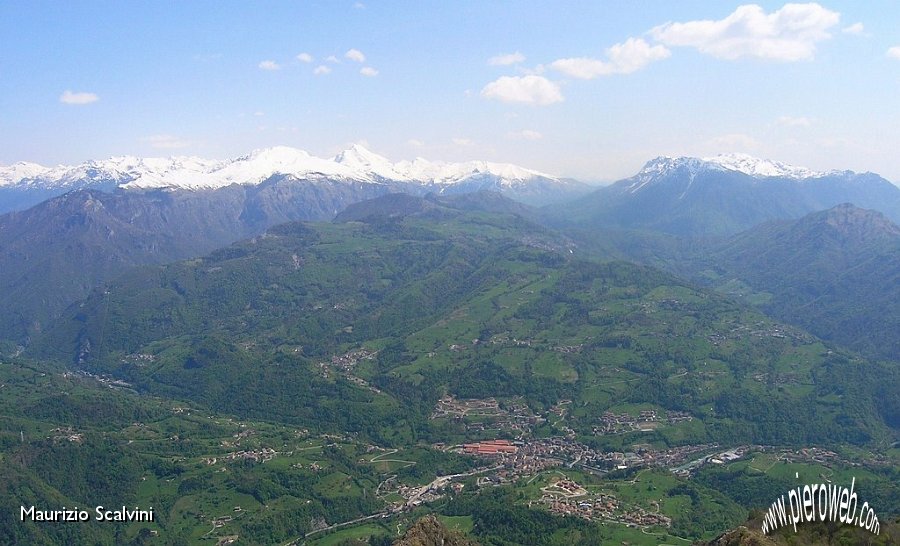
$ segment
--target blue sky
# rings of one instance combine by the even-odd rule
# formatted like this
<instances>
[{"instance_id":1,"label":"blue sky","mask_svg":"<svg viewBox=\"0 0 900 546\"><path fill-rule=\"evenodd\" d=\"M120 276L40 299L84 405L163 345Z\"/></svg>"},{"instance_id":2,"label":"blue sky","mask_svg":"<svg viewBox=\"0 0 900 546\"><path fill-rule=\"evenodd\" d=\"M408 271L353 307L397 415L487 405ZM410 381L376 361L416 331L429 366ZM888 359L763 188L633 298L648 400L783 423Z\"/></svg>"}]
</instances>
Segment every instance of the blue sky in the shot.
<instances>
[{"instance_id":1,"label":"blue sky","mask_svg":"<svg viewBox=\"0 0 900 546\"><path fill-rule=\"evenodd\" d=\"M667 1L567 2L230 2L30 2L0 0L0 163L24 160L50 165L120 155L231 157L282 143L326 157L357 141L395 161L417 157L447 160L484 159L513 163L586 180L613 180L633 174L646 160L659 155L713 155L724 152L743 152L818 169L845 168L878 172L897 183L900 178L900 6L892 1L807 4Z\"/></svg>"}]
</instances>

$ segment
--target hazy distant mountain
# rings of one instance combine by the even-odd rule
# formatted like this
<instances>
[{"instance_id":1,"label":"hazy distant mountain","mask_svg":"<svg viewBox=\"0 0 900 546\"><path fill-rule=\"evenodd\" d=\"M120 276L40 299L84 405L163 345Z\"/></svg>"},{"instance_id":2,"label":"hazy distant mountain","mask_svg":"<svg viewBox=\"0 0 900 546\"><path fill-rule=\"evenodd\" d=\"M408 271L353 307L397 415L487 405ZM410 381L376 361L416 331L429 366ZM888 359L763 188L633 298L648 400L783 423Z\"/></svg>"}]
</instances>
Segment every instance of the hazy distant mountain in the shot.
<instances>
[{"instance_id":1,"label":"hazy distant mountain","mask_svg":"<svg viewBox=\"0 0 900 546\"><path fill-rule=\"evenodd\" d=\"M108 191L115 188L130 190L160 189L197 191L218 189L231 185L257 185L277 175L291 176L308 184L334 182L385 185L411 193L456 193L490 189L501 192L513 198L538 204L554 202L586 193L589 189L586 185L513 165L476 161L461 163L432 162L422 159L394 163L356 144L331 159L316 158L305 151L282 146L258 150L238 158L220 161L191 157L156 158L117 157L102 161L94 160L75 166L44 167L33 163L20 163L0 168L0 212L23 209L49 198L73 190L90 188Z\"/></svg>"},{"instance_id":2,"label":"hazy distant mountain","mask_svg":"<svg viewBox=\"0 0 900 546\"><path fill-rule=\"evenodd\" d=\"M733 237L716 247L707 260L707 275L714 275L715 283L729 291L752 297L774 316L801 325L815 334L871 356L900 360L900 263L900 228L878 212L844 204L828 210L811 214L798 220L767 223Z\"/></svg>"},{"instance_id":3,"label":"hazy distant mountain","mask_svg":"<svg viewBox=\"0 0 900 546\"><path fill-rule=\"evenodd\" d=\"M93 189L74 191L47 200L27 210L0 215L0 295L0 338L21 340L41 330L50 319L72 302L86 295L91 288L137 265L158 264L200 255L240 239L260 234L273 225L296 220L328 220L350 204L400 189L394 185L347 181L319 180L312 183L287 175L276 175L256 185L232 185L213 190L170 191L158 190L105 192Z\"/></svg>"},{"instance_id":4,"label":"hazy distant mountain","mask_svg":"<svg viewBox=\"0 0 900 546\"><path fill-rule=\"evenodd\" d=\"M82 190L51 199L28 210L0 216L0 291L4 296L0 302L0 338L17 339L40 332L54 315L102 281L113 277L135 265L165 262L210 250L240 236L233 218L235 214L220 214L226 209L239 209L239 195L219 195L215 201L168 193L110 194L93 190ZM213 212L208 206L215 203Z\"/></svg>"},{"instance_id":5,"label":"hazy distant mountain","mask_svg":"<svg viewBox=\"0 0 900 546\"><path fill-rule=\"evenodd\" d=\"M401 183L374 183L346 180L301 180L289 175L276 175L256 185L231 185L220 188L185 191L150 190L138 191L117 190L111 193L91 189L74 191L48 200L27 210L0 215L0 294L0 339L22 340L42 330L63 308L86 295L91 288L135 266L162 263L198 256L243 238L258 235L275 225L298 220L330 220L339 212L360 201L364 201L343 217L343 221L371 215L389 216L394 209L433 208L456 215L461 210L478 210L533 215L530 207L491 192L420 197L398 192L405 188ZM367 201L390 192L381 200Z\"/></svg>"},{"instance_id":6,"label":"hazy distant mountain","mask_svg":"<svg viewBox=\"0 0 900 546\"><path fill-rule=\"evenodd\" d=\"M480 191L474 193L443 195L430 194L424 197L419 197L406 194L391 194L350 205L335 217L334 222L363 221L374 219L396 218L427 215L434 218L456 216L464 211L476 211L512 214L527 218L534 218L536 214L535 209L504 197L499 192Z\"/></svg>"},{"instance_id":7,"label":"hazy distant mountain","mask_svg":"<svg viewBox=\"0 0 900 546\"><path fill-rule=\"evenodd\" d=\"M6 295L0 303L0 339L22 339L41 330L64 307L87 294L88 289L136 265L155 264L196 256L238 240L256 235L277 224L300 220L329 220L352 204L386 194L455 195L492 190L515 199L544 203L583 193L587 186L512 165L483 162L453 163L430 162L422 159L394 164L356 144L331 159L318 158L298 149L280 147L258 150L233 160L215 161L196 158L163 159L126 157L51 168L25 163L0 168L0 212L26 208L0 217L0 293Z\"/></svg>"},{"instance_id":8,"label":"hazy distant mountain","mask_svg":"<svg viewBox=\"0 0 900 546\"><path fill-rule=\"evenodd\" d=\"M734 234L766 221L796 218L846 202L880 211L896 221L900 221L900 188L875 174L846 171L819 172L743 155L724 155L709 159L661 157L648 162L638 174L596 191L575 203L550 211L557 221L574 224L634 229L647 229L688 236L718 236Z\"/></svg>"}]
</instances>

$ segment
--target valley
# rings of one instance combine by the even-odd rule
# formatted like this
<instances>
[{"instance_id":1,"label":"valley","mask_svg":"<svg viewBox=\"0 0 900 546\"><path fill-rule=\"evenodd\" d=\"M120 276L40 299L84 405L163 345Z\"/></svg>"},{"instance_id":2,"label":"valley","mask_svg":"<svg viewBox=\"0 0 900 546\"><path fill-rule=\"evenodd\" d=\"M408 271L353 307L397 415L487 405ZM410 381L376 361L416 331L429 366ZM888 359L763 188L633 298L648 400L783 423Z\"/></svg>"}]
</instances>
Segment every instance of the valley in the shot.
<instances>
[{"instance_id":1,"label":"valley","mask_svg":"<svg viewBox=\"0 0 900 546\"><path fill-rule=\"evenodd\" d=\"M583 231L560 229L538 211L492 193L451 196L384 195L349 206L331 222L287 222L248 238L181 261L122 268L76 303L63 307L23 343L12 340L4 348L0 399L5 400L2 456L16 477L4 491L9 503L30 489L35 505L90 505L98 490L131 507L153 506L155 522L61 528L48 535L44 527L1 521L25 540L144 544L288 544L391 543L424 514L435 514L473 536L516 543L561 544L574 540L688 544L739 525L771 502L772 492L790 488L792 471L809 479L852 478L887 518L897 513L897 414L900 373L891 361L872 359L765 314L787 294L733 293L739 286L787 286L782 280L730 281L750 268L726 269L730 242L671 248L666 239L613 231L608 244L587 241ZM844 233L874 225L892 244L895 226L882 216L839 207L823 218L842 218ZM61 466L77 468L82 481L58 473ZM122 197L92 194L104 208ZM89 218L87 234L108 220ZM116 482L104 481L111 464L116 467ZM651 267L662 259L668 272Z\"/></svg>"},{"instance_id":2,"label":"valley","mask_svg":"<svg viewBox=\"0 0 900 546\"><path fill-rule=\"evenodd\" d=\"M633 452L606 452L563 436L539 438L527 433L509 441L516 453L464 455L462 445L439 445L387 450L353 435L315 434L306 429L213 414L191 405L133 394L129 388L69 374L40 372L22 361L1 366L3 414L12 417L3 427L5 459L17 480L51 480L68 501L84 507L92 498L77 482L114 464L134 481L118 482L118 498L140 507L152 506L159 518L151 524L133 523L117 532L116 542L140 543L148 538L200 544L231 539L250 543L289 542L300 529L306 544L325 544L352 531L396 537L396 523L405 528L425 510L456 514L459 503L474 501L492 490L522 492L517 504L525 508L613 525L611 533L643 543L657 534L696 537L684 521L691 503L719 503L735 524L745 515L746 490L732 483L734 499L714 495L709 487L725 473L748 473L762 496L768 490L759 480L778 486L795 469L814 479L825 476L836 481L852 475L870 500L891 511L897 492L884 486L884 473L896 472L896 460L860 457L859 450L840 455L829 450L746 446L687 445L659 451L647 444ZM53 473L84 465L86 456L96 462L66 479ZM77 423L64 429L48 427L55 419ZM93 524L100 542L108 530L100 524ZM29 502L52 503L52 495ZM79 527L79 537L90 531Z\"/></svg>"},{"instance_id":3,"label":"valley","mask_svg":"<svg viewBox=\"0 0 900 546\"><path fill-rule=\"evenodd\" d=\"M873 405L859 405L874 392L899 393L897 369L854 355L718 295L652 269L623 262L597 261L564 236L511 214L454 208L453 202L395 205L386 197L369 205L363 221L287 224L202 258L132 272L98 290L18 355L0 394L8 395L5 459L16 461L23 480L37 480L80 505L92 502L83 490L64 485L32 457L82 457L100 450L133 469L119 496L138 506L152 505L160 519L151 525L131 524L112 538L103 527L96 529L98 540L267 543L332 544L350 537L392 540L424 512L467 518L469 533L494 533L475 515L490 516L494 500L512 494L515 517L560 517L554 541L587 531L640 544L657 544L660 536L685 544L742 522L787 475L776 468L823 468L817 475L850 472L884 513L894 514L896 455L890 395ZM114 418L102 423L82 412L92 392L100 392ZM736 472L760 472L753 497L722 478ZM31 407L15 392L29 383L41 386ZM404 212L381 217L381 207Z\"/></svg>"},{"instance_id":4,"label":"valley","mask_svg":"<svg viewBox=\"0 0 900 546\"><path fill-rule=\"evenodd\" d=\"M0 2L0 546L893 546L900 543L900 225L899 10L889 2L426 2L95 2Z\"/></svg>"}]
</instances>

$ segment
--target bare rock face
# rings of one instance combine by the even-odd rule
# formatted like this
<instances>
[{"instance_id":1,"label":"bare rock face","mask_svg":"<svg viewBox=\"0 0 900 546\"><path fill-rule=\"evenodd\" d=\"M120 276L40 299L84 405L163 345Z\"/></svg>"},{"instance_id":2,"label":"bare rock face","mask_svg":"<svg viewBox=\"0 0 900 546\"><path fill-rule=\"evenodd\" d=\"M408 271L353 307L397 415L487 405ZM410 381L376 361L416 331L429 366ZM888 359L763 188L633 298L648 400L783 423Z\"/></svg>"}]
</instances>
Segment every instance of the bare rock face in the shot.
<instances>
[{"instance_id":1,"label":"bare rock face","mask_svg":"<svg viewBox=\"0 0 900 546\"><path fill-rule=\"evenodd\" d=\"M420 519L411 527L407 531L403 537L394 542L394 546L479 546L477 542L472 541L459 532L450 530L432 514Z\"/></svg>"}]
</instances>

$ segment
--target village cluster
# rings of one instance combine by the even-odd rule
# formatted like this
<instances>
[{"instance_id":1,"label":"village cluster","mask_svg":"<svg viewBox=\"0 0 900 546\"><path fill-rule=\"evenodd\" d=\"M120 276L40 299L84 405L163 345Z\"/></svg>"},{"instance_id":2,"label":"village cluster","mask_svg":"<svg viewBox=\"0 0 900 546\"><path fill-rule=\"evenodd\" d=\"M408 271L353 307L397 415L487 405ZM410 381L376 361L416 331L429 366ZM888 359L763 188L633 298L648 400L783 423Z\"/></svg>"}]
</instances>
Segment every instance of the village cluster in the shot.
<instances>
[{"instance_id":1,"label":"village cluster","mask_svg":"<svg viewBox=\"0 0 900 546\"><path fill-rule=\"evenodd\" d=\"M655 429L658 424L663 423L671 425L692 420L692 416L684 412L671 410L666 412L666 416L661 416L654 410L641 410L637 416L627 413L620 413L606 412L599 418L599 424L592 427L593 433L597 435L624 433L634 431L647 431Z\"/></svg>"},{"instance_id":2,"label":"village cluster","mask_svg":"<svg viewBox=\"0 0 900 546\"><path fill-rule=\"evenodd\" d=\"M621 523L631 526L648 526L671 527L671 518L658 512L650 512L636 505L627 506L620 502L614 495L606 493L592 493L576 482L565 478L552 481L549 485L541 488L542 496L537 503L548 508L550 512L564 516L581 517L585 519Z\"/></svg>"},{"instance_id":3,"label":"village cluster","mask_svg":"<svg viewBox=\"0 0 900 546\"><path fill-rule=\"evenodd\" d=\"M459 444L434 443L433 448L477 458L482 463L468 472L437 477L425 486L404 483L395 475L388 475L378 486L374 494L387 503L386 509L362 519L390 516L462 491L467 483L479 488L508 484L529 484L538 478L540 496L531 498L528 504L562 516L641 527L672 527L671 518L661 512L658 504L642 505L625 502L609 487L580 484L567 469L617 479L638 479L640 470L661 468L683 477L689 477L706 465L722 465L742 458L751 453L771 453L777 461L828 464L848 463L834 452L818 448L792 450L753 445L724 448L716 444L694 444L661 449L648 443L630 444L630 448L619 451L606 451L578 441L576 432L568 426L567 419L573 407L571 399L560 400L541 413L536 413L521 397L509 399L460 399L447 395L437 401L430 419L443 419L457 423L466 436L479 439ZM595 437L651 431L661 426L674 426L694 420L687 412L644 408L627 411L606 411L590 426ZM224 463L242 461L266 463L278 457L292 457L295 451L275 449L254 441L252 446L242 446L245 440L258 434L255 430L237 422L240 429L230 438L219 441L227 453L202 458L204 463L226 470ZM335 374L367 386L366 382L354 374L358 365L377 357L377 351L362 348L335 356L318 366L324 376ZM378 461L410 465L417 463L393 458L396 451L372 445L367 452L382 451L375 458L363 457L359 462L374 463ZM51 437L56 441L80 442L82 436L71 427L51 430ZM317 436L328 445L337 445L353 438L324 434ZM323 468L316 462L294 462L290 467L318 472ZM229 514L213 520L213 531L225 526L233 516ZM783 331L731 332L738 335L785 335ZM549 424L555 436L542 437L534 431ZM529 340L491 339L492 343L528 344ZM576 353L581 347L560 346L556 350ZM151 360L143 354L130 359L138 364ZM309 438L309 431L294 431L297 438ZM174 407L172 412L191 414L188 408ZM324 523L323 530L333 528ZM107 378L91 377L103 381Z\"/></svg>"},{"instance_id":4,"label":"village cluster","mask_svg":"<svg viewBox=\"0 0 900 546\"><path fill-rule=\"evenodd\" d=\"M431 419L449 418L462 422L467 433L483 433L489 431L502 431L517 436L530 434L534 427L542 424L547 421L544 417L536 416L524 402L518 399L505 403L503 408L495 398L479 399L464 399L458 400L451 396L445 396L438 401L436 408L432 414Z\"/></svg>"}]
</instances>

